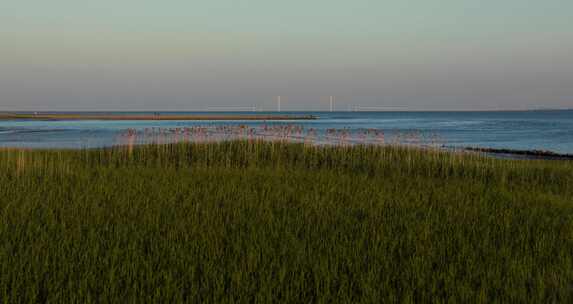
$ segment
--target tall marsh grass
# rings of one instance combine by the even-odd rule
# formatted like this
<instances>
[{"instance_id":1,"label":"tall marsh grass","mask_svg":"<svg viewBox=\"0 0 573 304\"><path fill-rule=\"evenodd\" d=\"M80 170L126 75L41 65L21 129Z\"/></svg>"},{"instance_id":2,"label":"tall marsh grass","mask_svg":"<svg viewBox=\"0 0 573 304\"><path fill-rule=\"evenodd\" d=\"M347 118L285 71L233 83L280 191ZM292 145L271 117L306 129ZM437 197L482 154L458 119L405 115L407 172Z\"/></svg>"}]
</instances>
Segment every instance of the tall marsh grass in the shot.
<instances>
[{"instance_id":1,"label":"tall marsh grass","mask_svg":"<svg viewBox=\"0 0 573 304\"><path fill-rule=\"evenodd\" d=\"M573 298L573 162L560 161L533 161L499 160L472 154L449 153L439 150L385 146L325 146L247 140L230 142L151 145L77 151L67 150L0 150L0 302L357 302L570 302Z\"/></svg>"}]
</instances>

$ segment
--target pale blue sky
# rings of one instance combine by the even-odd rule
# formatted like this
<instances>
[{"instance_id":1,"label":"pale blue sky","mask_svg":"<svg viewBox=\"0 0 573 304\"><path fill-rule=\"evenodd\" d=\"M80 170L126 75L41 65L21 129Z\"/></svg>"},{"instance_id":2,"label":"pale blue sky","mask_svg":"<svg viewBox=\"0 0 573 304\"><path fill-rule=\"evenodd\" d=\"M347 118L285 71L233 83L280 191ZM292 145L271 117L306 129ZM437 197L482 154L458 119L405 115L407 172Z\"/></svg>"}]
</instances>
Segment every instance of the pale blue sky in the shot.
<instances>
[{"instance_id":1,"label":"pale blue sky","mask_svg":"<svg viewBox=\"0 0 573 304\"><path fill-rule=\"evenodd\" d=\"M538 1L523 0L475 1L373 1L365 0L343 1L168 1L122 0L78 1L0 0L0 110L20 109L25 110L201 109L224 105L273 107L273 95L284 95L286 109L316 109L326 107L326 95L336 95L339 108L358 104L372 106L397 105L415 109L478 109L548 107L573 107L573 1L558 0Z\"/></svg>"}]
</instances>

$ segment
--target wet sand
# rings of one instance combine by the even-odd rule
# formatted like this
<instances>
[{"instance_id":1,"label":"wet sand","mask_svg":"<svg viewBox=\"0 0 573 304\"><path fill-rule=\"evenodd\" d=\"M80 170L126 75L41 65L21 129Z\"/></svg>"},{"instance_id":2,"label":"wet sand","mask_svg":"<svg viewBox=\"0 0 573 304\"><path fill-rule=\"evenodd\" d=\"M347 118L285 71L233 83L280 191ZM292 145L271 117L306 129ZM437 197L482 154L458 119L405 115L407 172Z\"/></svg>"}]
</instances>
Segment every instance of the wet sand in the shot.
<instances>
[{"instance_id":1,"label":"wet sand","mask_svg":"<svg viewBox=\"0 0 573 304\"><path fill-rule=\"evenodd\" d=\"M221 114L173 115L166 114L158 115L151 114L139 115L132 115L124 114L120 115L110 114L28 114L0 113L0 120L14 120L18 119L33 120L108 120L125 120L129 121L146 120L178 120L188 121L219 120L249 120L253 121L268 120L313 120L318 118L312 115L290 115L268 114L262 115L244 114L246 115L236 114L229 115Z\"/></svg>"}]
</instances>

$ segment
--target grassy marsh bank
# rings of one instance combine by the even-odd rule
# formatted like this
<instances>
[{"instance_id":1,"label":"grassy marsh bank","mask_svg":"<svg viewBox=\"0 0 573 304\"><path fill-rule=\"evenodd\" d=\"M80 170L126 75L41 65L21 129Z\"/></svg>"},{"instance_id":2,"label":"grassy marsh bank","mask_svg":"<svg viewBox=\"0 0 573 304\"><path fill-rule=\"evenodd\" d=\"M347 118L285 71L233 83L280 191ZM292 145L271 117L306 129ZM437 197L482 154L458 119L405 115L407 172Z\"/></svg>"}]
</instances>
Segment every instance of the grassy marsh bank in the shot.
<instances>
[{"instance_id":1,"label":"grassy marsh bank","mask_svg":"<svg viewBox=\"0 0 573 304\"><path fill-rule=\"evenodd\" d=\"M239 141L222 143L158 145L83 151L42 151L0 150L0 302L33 301L97 302L152 301L240 302L267 301L300 302L330 302L429 301L483 302L502 301L565 302L573 300L573 162L517 161L483 158L475 154L459 154L392 147L320 147L297 144Z\"/></svg>"}]
</instances>

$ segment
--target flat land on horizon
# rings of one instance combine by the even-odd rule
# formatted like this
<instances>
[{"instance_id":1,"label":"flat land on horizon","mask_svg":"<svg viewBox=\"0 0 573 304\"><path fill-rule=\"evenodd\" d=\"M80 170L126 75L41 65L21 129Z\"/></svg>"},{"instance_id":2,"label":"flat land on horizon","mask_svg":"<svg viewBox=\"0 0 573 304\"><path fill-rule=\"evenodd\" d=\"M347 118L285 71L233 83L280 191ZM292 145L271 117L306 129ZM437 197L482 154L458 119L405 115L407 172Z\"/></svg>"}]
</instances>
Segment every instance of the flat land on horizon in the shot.
<instances>
[{"instance_id":1,"label":"flat land on horizon","mask_svg":"<svg viewBox=\"0 0 573 304\"><path fill-rule=\"evenodd\" d=\"M311 115L292 115L270 114L263 114L259 115L253 114L201 114L183 115L173 114L175 115L165 114L158 115L150 114L101 114L79 113L69 114L65 113L59 114L28 114L6 113L0 113L0 120L13 120L17 119L36 120L172 120L186 120L190 121L197 120L280 120L312 120L318 117Z\"/></svg>"}]
</instances>

